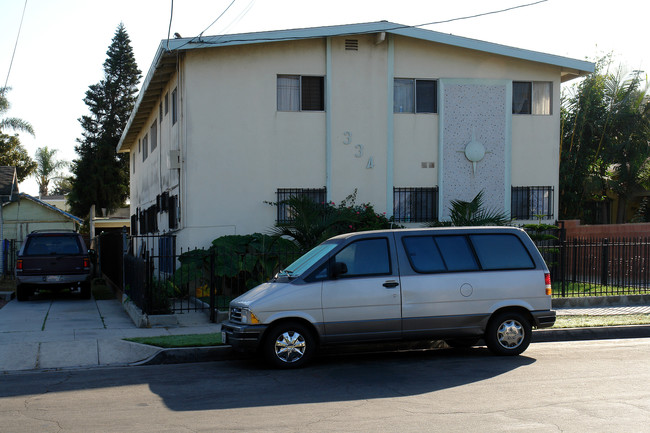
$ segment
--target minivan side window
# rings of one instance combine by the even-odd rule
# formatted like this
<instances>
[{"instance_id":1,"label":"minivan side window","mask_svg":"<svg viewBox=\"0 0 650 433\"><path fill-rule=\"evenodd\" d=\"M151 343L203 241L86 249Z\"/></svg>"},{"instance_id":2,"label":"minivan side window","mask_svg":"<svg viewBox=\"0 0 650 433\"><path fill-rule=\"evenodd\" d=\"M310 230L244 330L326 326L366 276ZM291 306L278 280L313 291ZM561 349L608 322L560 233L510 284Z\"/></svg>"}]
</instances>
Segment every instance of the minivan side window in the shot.
<instances>
[{"instance_id":1,"label":"minivan side window","mask_svg":"<svg viewBox=\"0 0 650 433\"><path fill-rule=\"evenodd\" d=\"M492 234L488 235L471 235L470 237L482 267L485 270L510 269L533 269L535 265L527 250L519 238L513 235L505 234Z\"/></svg>"},{"instance_id":2,"label":"minivan side window","mask_svg":"<svg viewBox=\"0 0 650 433\"><path fill-rule=\"evenodd\" d=\"M336 254L334 261L345 263L347 267L347 272L340 277L347 277L367 275L383 275L391 273L390 258L387 239L382 238L376 239L365 239L354 242L347 246Z\"/></svg>"},{"instance_id":3,"label":"minivan side window","mask_svg":"<svg viewBox=\"0 0 650 433\"><path fill-rule=\"evenodd\" d=\"M407 255L412 266L417 272L427 273L448 271L449 272L478 270L478 265L467 239L465 236L414 236L412 237L405 237L403 241Z\"/></svg>"}]
</instances>

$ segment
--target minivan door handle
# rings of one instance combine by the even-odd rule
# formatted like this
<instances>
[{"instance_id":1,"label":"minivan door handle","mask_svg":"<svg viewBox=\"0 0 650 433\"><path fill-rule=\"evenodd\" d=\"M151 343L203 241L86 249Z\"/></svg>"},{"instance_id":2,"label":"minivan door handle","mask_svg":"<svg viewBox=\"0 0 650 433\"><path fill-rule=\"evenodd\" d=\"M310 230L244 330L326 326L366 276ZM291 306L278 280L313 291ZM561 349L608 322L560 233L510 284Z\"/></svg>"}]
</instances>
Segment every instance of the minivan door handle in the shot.
<instances>
[{"instance_id":1,"label":"minivan door handle","mask_svg":"<svg viewBox=\"0 0 650 433\"><path fill-rule=\"evenodd\" d=\"M398 282L393 280L389 280L384 283L383 286L387 288L393 288L398 286L399 284Z\"/></svg>"}]
</instances>

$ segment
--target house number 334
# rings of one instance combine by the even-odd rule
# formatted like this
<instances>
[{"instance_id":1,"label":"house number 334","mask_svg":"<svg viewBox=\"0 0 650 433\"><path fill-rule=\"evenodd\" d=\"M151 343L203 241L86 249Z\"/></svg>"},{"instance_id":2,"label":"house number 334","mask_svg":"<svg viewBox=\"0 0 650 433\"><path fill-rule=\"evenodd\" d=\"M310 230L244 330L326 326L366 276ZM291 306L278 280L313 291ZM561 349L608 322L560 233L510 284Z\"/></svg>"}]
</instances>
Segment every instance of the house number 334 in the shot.
<instances>
[{"instance_id":1,"label":"house number 334","mask_svg":"<svg viewBox=\"0 0 650 433\"><path fill-rule=\"evenodd\" d=\"M356 153L354 155L355 158L364 158L364 144L355 144L354 147L356 149ZM352 144L352 134L348 131L343 133L344 138L342 143L347 146ZM374 161L373 156L369 156L366 165L366 169L370 169L374 168Z\"/></svg>"}]
</instances>

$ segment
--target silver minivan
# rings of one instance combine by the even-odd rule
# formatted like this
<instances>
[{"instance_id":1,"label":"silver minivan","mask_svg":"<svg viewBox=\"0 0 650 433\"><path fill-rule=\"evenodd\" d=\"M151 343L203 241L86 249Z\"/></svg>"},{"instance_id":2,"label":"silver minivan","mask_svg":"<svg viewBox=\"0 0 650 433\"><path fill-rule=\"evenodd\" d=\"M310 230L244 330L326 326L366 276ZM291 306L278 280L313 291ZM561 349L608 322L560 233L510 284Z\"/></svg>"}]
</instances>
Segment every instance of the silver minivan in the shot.
<instances>
[{"instance_id":1,"label":"silver minivan","mask_svg":"<svg viewBox=\"0 0 650 433\"><path fill-rule=\"evenodd\" d=\"M283 368L299 367L312 358L319 346L346 343L411 340L445 340L449 345L471 347L482 339L491 351L499 355L519 355L531 344L532 328L551 327L555 322L555 312L551 310L551 283L548 268L529 236L521 229L509 227L465 227L460 228L406 229L350 233L334 237L317 246L275 276L273 280L252 289L231 302L229 320L222 324L222 341L239 351L258 351L273 365Z\"/></svg>"}]
</instances>

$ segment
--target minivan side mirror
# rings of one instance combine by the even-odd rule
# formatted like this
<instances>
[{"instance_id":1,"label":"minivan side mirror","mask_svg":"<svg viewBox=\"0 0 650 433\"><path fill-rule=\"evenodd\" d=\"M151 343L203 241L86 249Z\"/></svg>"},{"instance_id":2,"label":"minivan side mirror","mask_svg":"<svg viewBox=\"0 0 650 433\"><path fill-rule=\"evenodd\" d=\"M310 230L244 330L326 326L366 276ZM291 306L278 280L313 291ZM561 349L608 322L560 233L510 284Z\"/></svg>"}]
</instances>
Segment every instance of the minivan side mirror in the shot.
<instances>
[{"instance_id":1,"label":"minivan side mirror","mask_svg":"<svg viewBox=\"0 0 650 433\"><path fill-rule=\"evenodd\" d=\"M339 276L344 274L348 272L348 269L346 264L342 262L334 262L332 268L332 275L334 278L338 278Z\"/></svg>"}]
</instances>

